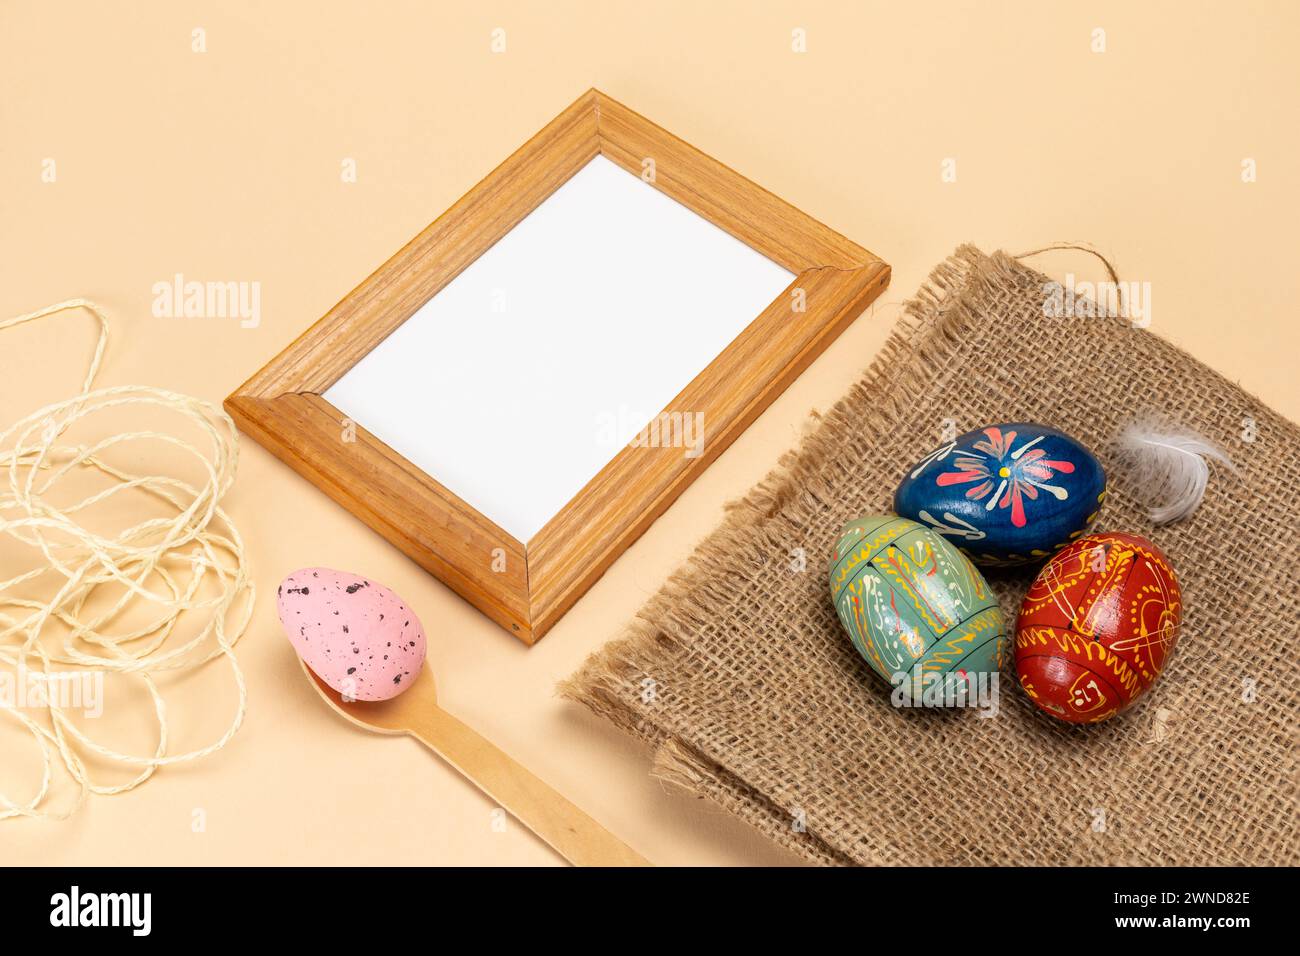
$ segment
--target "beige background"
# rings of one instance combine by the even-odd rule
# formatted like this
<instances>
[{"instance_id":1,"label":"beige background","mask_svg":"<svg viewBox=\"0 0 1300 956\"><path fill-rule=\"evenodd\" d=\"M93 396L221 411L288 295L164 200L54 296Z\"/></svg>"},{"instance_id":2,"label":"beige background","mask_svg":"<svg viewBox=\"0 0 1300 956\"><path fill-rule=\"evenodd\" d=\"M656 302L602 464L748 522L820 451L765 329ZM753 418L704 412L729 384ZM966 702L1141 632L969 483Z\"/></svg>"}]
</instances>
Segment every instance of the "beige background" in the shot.
<instances>
[{"instance_id":1,"label":"beige background","mask_svg":"<svg viewBox=\"0 0 1300 956\"><path fill-rule=\"evenodd\" d=\"M218 401L587 87L597 86L882 256L895 267L893 287L710 469L534 650L522 647L249 440L242 443L241 478L228 503L246 538L262 598L240 652L252 697L246 725L225 752L197 766L164 772L133 795L94 799L70 822L0 822L4 863L558 863L559 859L515 824L493 833L490 802L412 741L365 736L329 713L301 679L274 616L274 586L287 571L310 563L358 570L389 584L417 608L428 630L442 702L659 864L785 863L788 858L744 827L649 780L642 748L553 696L553 685L619 629L718 519L724 502L745 492L798 437L811 409L828 407L868 362L925 273L961 240L1018 251L1059 240L1088 239L1112 257L1124 277L1152 283L1153 328L1295 419L1300 417L1295 371L1297 159L1297 9L1290 3L537 3L3 3L0 15L0 317L79 294L98 300L116 318L102 384L153 383ZM93 338L84 319L70 316L0 340L0 421L73 392ZM246 331L233 320L153 319L151 285L179 271L189 278L261 281L263 323ZM175 702L183 733L219 732L232 699L219 680ZM0 737L1 787L25 794L37 766L16 737ZM1052 274L1098 275L1084 257L1056 254L1037 263ZM357 160L359 182L340 182L343 158ZM191 52L193 28L206 30L207 53ZM806 30L807 53L791 51L792 29ZM57 182L41 182L42 160L56 160ZM493 28L505 29L506 52L490 52ZM207 832L190 832L194 809L207 812ZM940 181L944 159L956 160L957 182ZM1246 158L1256 160L1258 182L1241 181ZM1095 28L1105 30L1106 52L1091 52Z\"/></svg>"}]
</instances>

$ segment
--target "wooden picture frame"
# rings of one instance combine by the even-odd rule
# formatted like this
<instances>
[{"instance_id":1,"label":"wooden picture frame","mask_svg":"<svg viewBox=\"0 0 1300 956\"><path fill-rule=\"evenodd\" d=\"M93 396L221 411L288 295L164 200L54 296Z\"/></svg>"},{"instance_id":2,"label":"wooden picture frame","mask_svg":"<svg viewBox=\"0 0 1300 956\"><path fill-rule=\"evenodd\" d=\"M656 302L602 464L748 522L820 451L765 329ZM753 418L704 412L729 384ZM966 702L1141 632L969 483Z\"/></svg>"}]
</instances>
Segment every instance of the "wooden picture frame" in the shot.
<instances>
[{"instance_id":1,"label":"wooden picture frame","mask_svg":"<svg viewBox=\"0 0 1300 956\"><path fill-rule=\"evenodd\" d=\"M888 284L891 269L882 260L595 89L585 93L226 399L225 406L240 428L516 637L529 644L540 638L684 490ZM797 278L676 397L670 408L699 410L707 416L709 440L696 458L665 447L623 447L560 512L527 542L519 541L357 424L354 441L340 440L348 419L322 396L339 378L598 154L640 177L647 158L655 161L652 186L791 272Z\"/></svg>"}]
</instances>

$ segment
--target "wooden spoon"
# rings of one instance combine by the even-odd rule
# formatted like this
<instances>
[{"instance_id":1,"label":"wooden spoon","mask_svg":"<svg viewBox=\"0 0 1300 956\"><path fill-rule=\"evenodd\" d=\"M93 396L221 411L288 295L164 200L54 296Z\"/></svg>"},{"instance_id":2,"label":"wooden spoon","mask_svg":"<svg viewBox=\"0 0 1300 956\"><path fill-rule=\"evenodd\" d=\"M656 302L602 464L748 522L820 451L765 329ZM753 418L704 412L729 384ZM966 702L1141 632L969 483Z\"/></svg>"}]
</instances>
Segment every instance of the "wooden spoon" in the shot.
<instances>
[{"instance_id":1,"label":"wooden spoon","mask_svg":"<svg viewBox=\"0 0 1300 956\"><path fill-rule=\"evenodd\" d=\"M649 863L557 792L487 740L437 705L435 682L429 667L424 667L412 685L396 697L385 701L346 701L300 660L304 671L325 701L349 721L367 730L385 734L410 734L444 759L567 860L581 866L648 866Z\"/></svg>"}]
</instances>

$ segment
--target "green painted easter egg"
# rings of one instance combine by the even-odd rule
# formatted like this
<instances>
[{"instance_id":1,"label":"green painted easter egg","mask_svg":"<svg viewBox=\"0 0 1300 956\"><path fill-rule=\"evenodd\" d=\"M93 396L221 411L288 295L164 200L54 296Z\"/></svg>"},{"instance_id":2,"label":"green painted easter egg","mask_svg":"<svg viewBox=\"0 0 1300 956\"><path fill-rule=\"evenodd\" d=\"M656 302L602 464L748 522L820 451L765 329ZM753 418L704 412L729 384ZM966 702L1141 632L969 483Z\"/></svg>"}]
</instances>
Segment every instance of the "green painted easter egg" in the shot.
<instances>
[{"instance_id":1,"label":"green painted easter egg","mask_svg":"<svg viewBox=\"0 0 1300 956\"><path fill-rule=\"evenodd\" d=\"M913 521L890 515L866 515L846 525L830 559L830 589L836 611L855 648L874 669L909 700L931 687L962 682L969 684L976 675L997 673L1007 632L997 600L982 575L965 555L937 533Z\"/></svg>"}]
</instances>

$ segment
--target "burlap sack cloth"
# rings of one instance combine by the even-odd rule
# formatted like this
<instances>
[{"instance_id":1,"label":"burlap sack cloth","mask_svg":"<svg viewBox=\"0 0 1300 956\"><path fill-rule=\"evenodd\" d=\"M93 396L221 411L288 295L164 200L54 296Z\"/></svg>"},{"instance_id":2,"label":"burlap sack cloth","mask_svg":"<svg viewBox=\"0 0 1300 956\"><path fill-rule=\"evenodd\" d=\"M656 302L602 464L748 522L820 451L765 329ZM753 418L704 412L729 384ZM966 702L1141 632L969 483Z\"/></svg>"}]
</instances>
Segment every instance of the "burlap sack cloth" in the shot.
<instances>
[{"instance_id":1,"label":"burlap sack cloth","mask_svg":"<svg viewBox=\"0 0 1300 956\"><path fill-rule=\"evenodd\" d=\"M793 454L748 495L641 612L631 634L598 652L561 691L655 746L654 774L710 799L814 862L844 864L1296 864L1298 854L1296 728L1300 687L1300 612L1296 505L1300 476L1300 429L1155 334L1121 319L1044 317L1044 276L1000 253L990 256L966 245L935 271L870 369ZM887 685L860 659L841 630L828 595L825 561L841 524L862 513L888 511L902 470L936 445L949 418L960 432L996 421L1031 420L1060 428L1094 449L1110 472L1110 493L1095 528L1133 531L1153 539L1172 559L1186 598L1181 639L1156 687L1129 712L1095 727L1073 728L1037 713L1017 686L1009 654L1001 677L1000 712L894 709ZM1237 462L1239 475L1215 466L1204 505L1185 523L1153 529L1109 449L1129 418L1158 410L1219 442ZM990 573L1011 628L1032 572ZM1249 335L1249 317L1224 316L1224 335Z\"/></svg>"}]
</instances>

